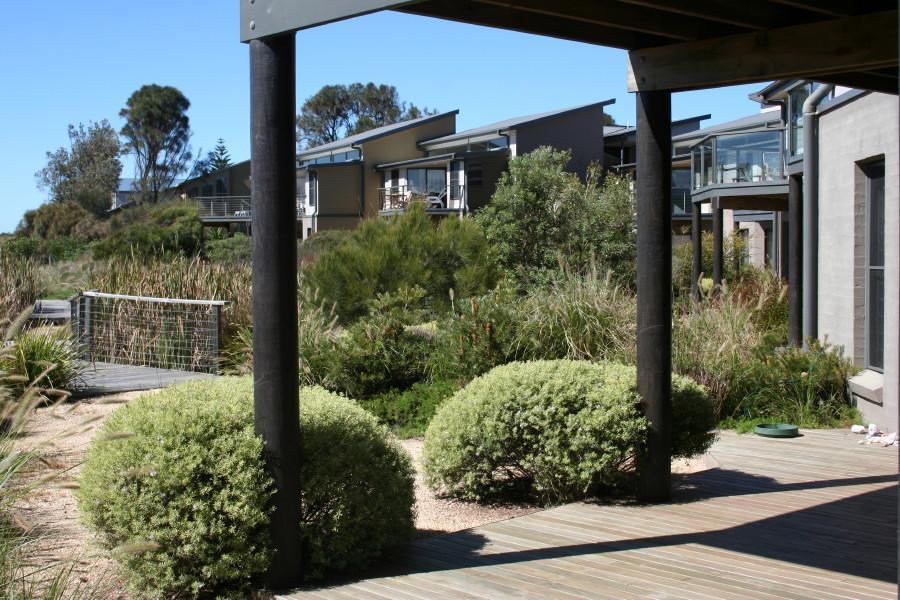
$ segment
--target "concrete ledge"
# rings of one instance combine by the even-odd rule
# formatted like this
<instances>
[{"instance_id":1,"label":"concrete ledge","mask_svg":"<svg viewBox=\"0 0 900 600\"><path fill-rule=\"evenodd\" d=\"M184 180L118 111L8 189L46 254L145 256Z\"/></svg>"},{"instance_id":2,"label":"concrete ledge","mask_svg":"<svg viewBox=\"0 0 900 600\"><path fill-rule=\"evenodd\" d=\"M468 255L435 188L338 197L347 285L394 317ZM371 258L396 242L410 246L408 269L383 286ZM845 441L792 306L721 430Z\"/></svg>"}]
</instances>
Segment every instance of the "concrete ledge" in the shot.
<instances>
[{"instance_id":1,"label":"concrete ledge","mask_svg":"<svg viewBox=\"0 0 900 600\"><path fill-rule=\"evenodd\" d=\"M848 384L853 399L860 409L859 402L862 401L877 405L879 407L883 406L883 398L884 374L868 369L861 372L857 375L849 379Z\"/></svg>"}]
</instances>

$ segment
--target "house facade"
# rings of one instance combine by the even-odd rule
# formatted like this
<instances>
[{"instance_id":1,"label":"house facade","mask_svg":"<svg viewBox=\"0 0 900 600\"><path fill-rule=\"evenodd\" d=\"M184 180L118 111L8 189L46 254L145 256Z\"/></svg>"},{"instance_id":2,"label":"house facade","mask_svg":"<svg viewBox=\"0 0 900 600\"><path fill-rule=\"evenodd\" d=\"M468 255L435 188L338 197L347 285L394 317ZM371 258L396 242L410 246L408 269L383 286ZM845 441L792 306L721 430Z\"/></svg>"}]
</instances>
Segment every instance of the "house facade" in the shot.
<instances>
[{"instance_id":1,"label":"house facade","mask_svg":"<svg viewBox=\"0 0 900 600\"><path fill-rule=\"evenodd\" d=\"M720 249L725 235L742 235L746 241L748 262L769 267L788 279L793 293L792 328L805 335L843 348L844 355L861 370L850 382L851 398L866 420L891 431L897 429L900 350L898 344L900 288L900 218L898 100L896 96L793 80L776 82L750 97L764 106L761 114L697 132L700 137L691 141L691 199L696 211L712 212L714 246ZM721 282L721 249L714 256L714 283ZM679 143L693 136L676 136L672 143ZM790 231L800 232L792 245Z\"/></svg>"},{"instance_id":2,"label":"house facade","mask_svg":"<svg viewBox=\"0 0 900 600\"><path fill-rule=\"evenodd\" d=\"M423 117L377 128L303 151L297 155L297 220L298 236L305 239L319 230L355 228L362 220L401 213L413 202L423 203L427 213L437 216L464 216L487 205L510 158L545 145L567 150L573 155L567 169L583 177L591 163L603 164L604 156L604 107L614 102L609 100L581 106L514 118L463 131L456 131L457 110ZM180 189L197 204L201 220L205 225L249 230L251 218L249 161L244 161L219 172L185 182Z\"/></svg>"}]
</instances>

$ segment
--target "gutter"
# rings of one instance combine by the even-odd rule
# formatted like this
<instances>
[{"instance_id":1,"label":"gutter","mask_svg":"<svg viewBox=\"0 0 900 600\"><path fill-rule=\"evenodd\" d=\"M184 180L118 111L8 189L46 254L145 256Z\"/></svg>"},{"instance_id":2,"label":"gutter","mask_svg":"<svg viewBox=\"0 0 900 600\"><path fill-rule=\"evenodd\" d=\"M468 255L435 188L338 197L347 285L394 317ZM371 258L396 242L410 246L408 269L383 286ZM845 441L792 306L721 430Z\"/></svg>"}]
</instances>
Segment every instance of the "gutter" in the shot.
<instances>
[{"instance_id":1,"label":"gutter","mask_svg":"<svg viewBox=\"0 0 900 600\"><path fill-rule=\"evenodd\" d=\"M819 165L817 117L818 106L833 89L834 85L828 84L815 89L804 102L802 107L803 141L803 243L802 327L803 346L808 349L808 339L818 337L818 179Z\"/></svg>"}]
</instances>

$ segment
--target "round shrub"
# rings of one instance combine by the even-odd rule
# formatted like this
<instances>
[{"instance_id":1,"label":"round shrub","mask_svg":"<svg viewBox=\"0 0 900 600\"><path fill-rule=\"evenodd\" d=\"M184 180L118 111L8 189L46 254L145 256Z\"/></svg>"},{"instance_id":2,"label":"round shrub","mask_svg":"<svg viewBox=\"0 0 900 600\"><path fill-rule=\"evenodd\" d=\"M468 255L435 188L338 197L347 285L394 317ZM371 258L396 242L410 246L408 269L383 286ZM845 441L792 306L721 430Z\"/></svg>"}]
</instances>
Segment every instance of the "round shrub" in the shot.
<instances>
[{"instance_id":1,"label":"round shrub","mask_svg":"<svg viewBox=\"0 0 900 600\"><path fill-rule=\"evenodd\" d=\"M614 363L561 360L511 363L497 368L474 380L441 406L425 434L424 465L429 485L458 497L477 500L517 493L546 502L565 501L583 497L620 482L633 465L635 453L644 441L648 422L640 413L640 399L636 391L636 368ZM693 456L706 450L713 441L711 405L702 387L685 378L673 377L673 426L677 434L673 442L674 456Z\"/></svg>"},{"instance_id":2,"label":"round shrub","mask_svg":"<svg viewBox=\"0 0 900 600\"><path fill-rule=\"evenodd\" d=\"M266 569L270 556L268 527L271 481L265 470L262 440L254 434L251 378L224 378L183 384L135 400L113 413L93 441L82 473L79 503L85 519L114 551L135 586L147 593L164 597L198 596L245 589ZM413 478L409 459L374 418L351 401L318 388L301 389L302 472L301 523L306 578L318 577L329 571L362 566L390 546L406 538L412 530Z\"/></svg>"}]
</instances>

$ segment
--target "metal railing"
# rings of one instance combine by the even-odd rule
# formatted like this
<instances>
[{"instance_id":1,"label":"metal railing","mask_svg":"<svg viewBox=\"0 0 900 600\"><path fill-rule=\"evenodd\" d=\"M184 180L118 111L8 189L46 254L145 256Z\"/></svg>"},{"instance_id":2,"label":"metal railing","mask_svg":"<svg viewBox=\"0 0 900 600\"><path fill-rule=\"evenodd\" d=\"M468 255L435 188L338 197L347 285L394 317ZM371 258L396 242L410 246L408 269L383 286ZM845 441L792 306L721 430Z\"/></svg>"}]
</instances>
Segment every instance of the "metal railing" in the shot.
<instances>
[{"instance_id":1,"label":"metal railing","mask_svg":"<svg viewBox=\"0 0 900 600\"><path fill-rule=\"evenodd\" d=\"M411 189L407 186L396 186L379 188L379 195L381 211L405 211L412 203L421 203L425 205L426 211L466 211L465 185L451 185L439 190L433 190L426 193Z\"/></svg>"},{"instance_id":2,"label":"metal railing","mask_svg":"<svg viewBox=\"0 0 900 600\"><path fill-rule=\"evenodd\" d=\"M251 200L250 196L219 196L215 197L196 197L199 218L212 218L242 220L249 220L252 215ZM297 196L297 219L308 216L305 196Z\"/></svg>"}]
</instances>

